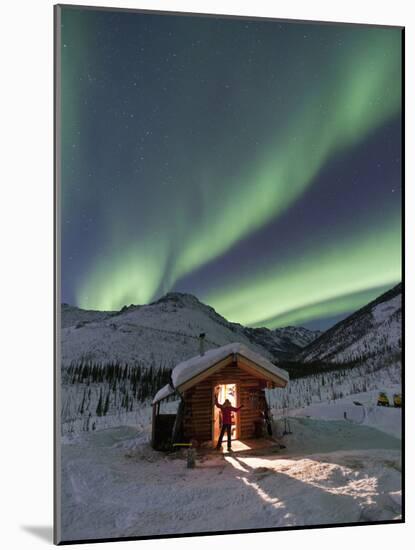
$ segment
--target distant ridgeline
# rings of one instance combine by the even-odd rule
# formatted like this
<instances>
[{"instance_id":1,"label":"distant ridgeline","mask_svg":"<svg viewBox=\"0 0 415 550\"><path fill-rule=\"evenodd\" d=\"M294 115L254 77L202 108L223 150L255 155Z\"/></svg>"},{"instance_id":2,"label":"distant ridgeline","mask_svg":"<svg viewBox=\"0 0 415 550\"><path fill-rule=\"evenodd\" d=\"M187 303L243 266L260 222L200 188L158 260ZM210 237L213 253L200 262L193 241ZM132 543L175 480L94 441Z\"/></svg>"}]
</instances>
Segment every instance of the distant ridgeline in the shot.
<instances>
[{"instance_id":1,"label":"distant ridgeline","mask_svg":"<svg viewBox=\"0 0 415 550\"><path fill-rule=\"evenodd\" d=\"M371 353L363 354L352 360L341 362L334 362L315 361L307 363L303 361L285 361L278 363L282 368L289 372L290 380L320 374L335 372L342 373L345 377L348 371L358 368L364 365L368 372L373 372L393 364L401 363L401 351L389 348L389 352L385 353L381 361L379 361L379 353Z\"/></svg>"}]
</instances>

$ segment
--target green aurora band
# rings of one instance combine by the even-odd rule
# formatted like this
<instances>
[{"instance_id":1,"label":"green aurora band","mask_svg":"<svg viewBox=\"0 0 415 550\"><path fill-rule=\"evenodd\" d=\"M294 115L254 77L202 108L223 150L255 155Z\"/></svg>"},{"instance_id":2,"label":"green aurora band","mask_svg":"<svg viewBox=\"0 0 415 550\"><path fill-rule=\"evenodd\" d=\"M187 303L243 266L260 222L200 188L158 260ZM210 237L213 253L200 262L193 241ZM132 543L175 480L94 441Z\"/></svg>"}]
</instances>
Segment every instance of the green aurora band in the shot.
<instances>
[{"instance_id":1,"label":"green aurora band","mask_svg":"<svg viewBox=\"0 0 415 550\"><path fill-rule=\"evenodd\" d=\"M319 85L307 91L307 104L289 104L288 109L294 115L283 119L283 126L275 130L274 136L240 173L224 180L212 159L199 159L198 177L177 186L168 205L154 204L154 215L143 220L143 228L133 236L128 222L117 216L108 216L108 229L104 251L92 264L78 286L77 305L86 309L115 310L128 303L146 303L172 288L180 279L223 255L235 245L286 211L311 185L330 158L357 145L400 111L400 34L395 30L366 29L362 36L357 32L355 41L332 59ZM326 316L363 304L365 292L400 280L400 219L398 213L381 228L368 225L365 234L354 235L338 247L326 243L321 250L317 247L283 266L271 260L272 267L266 272L255 273L255 266L249 275L233 281L230 287L215 288L201 297L226 317L244 324L274 326L287 322L305 321L322 312ZM282 91L290 102L290 88L287 84ZM192 211L195 203L200 205L196 217ZM269 302L270 292L277 300ZM122 209L116 204L114 209L119 213Z\"/></svg>"},{"instance_id":2,"label":"green aurora band","mask_svg":"<svg viewBox=\"0 0 415 550\"><path fill-rule=\"evenodd\" d=\"M293 323L303 323L316 318L333 316L348 311L352 311L363 305L400 280L401 250L397 244L400 240L401 227L399 218L388 219L381 231L368 232L363 238L359 236L337 245L335 244L322 250L314 250L303 256L294 263L271 266L268 273L259 273L251 280L233 284L217 293L204 296L204 300L230 320L253 326L265 326L273 328Z\"/></svg>"}]
</instances>

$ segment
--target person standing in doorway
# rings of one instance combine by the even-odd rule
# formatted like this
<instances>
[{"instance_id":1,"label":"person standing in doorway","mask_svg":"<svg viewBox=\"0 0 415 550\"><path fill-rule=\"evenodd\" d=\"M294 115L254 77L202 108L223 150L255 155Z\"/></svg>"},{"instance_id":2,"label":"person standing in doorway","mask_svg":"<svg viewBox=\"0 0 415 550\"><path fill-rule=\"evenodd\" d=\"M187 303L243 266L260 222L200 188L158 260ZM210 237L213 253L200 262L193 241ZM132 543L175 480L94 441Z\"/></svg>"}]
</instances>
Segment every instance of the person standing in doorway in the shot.
<instances>
[{"instance_id":1,"label":"person standing in doorway","mask_svg":"<svg viewBox=\"0 0 415 550\"><path fill-rule=\"evenodd\" d=\"M222 414L222 426L218 442L216 449L220 450L222 446L222 442L225 432L227 433L227 445L229 452L231 449L231 441L232 419L232 412L237 412L244 406L237 407L233 407L227 398L222 405L218 403L217 395L215 395L215 405L221 410Z\"/></svg>"}]
</instances>

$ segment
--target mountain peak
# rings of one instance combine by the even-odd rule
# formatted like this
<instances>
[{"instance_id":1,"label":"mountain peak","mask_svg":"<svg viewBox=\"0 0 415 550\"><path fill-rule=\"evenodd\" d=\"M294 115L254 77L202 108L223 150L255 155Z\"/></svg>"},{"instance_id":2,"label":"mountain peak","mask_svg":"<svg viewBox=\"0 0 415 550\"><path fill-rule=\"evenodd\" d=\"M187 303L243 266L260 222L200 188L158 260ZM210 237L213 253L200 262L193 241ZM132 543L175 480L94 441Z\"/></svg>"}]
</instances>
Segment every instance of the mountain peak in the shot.
<instances>
[{"instance_id":1,"label":"mountain peak","mask_svg":"<svg viewBox=\"0 0 415 550\"><path fill-rule=\"evenodd\" d=\"M187 306L192 305L203 305L198 299L197 297L189 293L175 292L169 292L151 304L151 305L168 302L172 302L176 304L187 305Z\"/></svg>"}]
</instances>

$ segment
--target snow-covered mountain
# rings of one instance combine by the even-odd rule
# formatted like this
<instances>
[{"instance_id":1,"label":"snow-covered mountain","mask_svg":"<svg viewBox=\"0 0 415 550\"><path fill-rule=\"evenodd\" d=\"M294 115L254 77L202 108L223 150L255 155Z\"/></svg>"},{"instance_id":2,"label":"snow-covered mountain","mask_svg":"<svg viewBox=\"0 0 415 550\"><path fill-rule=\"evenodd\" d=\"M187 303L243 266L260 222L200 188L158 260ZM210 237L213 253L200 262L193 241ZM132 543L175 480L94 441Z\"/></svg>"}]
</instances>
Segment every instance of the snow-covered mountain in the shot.
<instances>
[{"instance_id":1,"label":"snow-covered mountain","mask_svg":"<svg viewBox=\"0 0 415 550\"><path fill-rule=\"evenodd\" d=\"M302 348L306 346L318 338L323 332L319 330L310 330L303 327L289 326L281 328L277 329L274 329L273 333L283 340L285 339L287 343L290 342L298 347Z\"/></svg>"},{"instance_id":2,"label":"snow-covered mountain","mask_svg":"<svg viewBox=\"0 0 415 550\"><path fill-rule=\"evenodd\" d=\"M401 351L402 325L402 283L396 286L328 330L301 351L296 358L299 362L316 362L321 361L333 363L343 363L377 356L385 360L389 357L399 355Z\"/></svg>"},{"instance_id":3,"label":"snow-covered mountain","mask_svg":"<svg viewBox=\"0 0 415 550\"><path fill-rule=\"evenodd\" d=\"M288 357L300 351L301 347L320 335L320 331L312 331L299 327L290 327L273 330L265 328L248 328L236 323L229 322L221 316L211 307L202 303L193 295L181 293L169 293L150 305L124 307L118 312L88 311L62 304L62 364L66 366L86 360L102 364L117 362L123 364L145 363L149 365L171 367L178 362L195 355L199 352L199 333L206 333L205 349L215 348L236 341L244 344L271 360Z\"/></svg>"},{"instance_id":4,"label":"snow-covered mountain","mask_svg":"<svg viewBox=\"0 0 415 550\"><path fill-rule=\"evenodd\" d=\"M322 334L320 331L314 331L301 327L296 327L291 326L272 330L265 327L258 328L242 327L244 333L250 341L255 343L267 349L275 359L287 359L298 353L302 348L316 339Z\"/></svg>"},{"instance_id":5,"label":"snow-covered mountain","mask_svg":"<svg viewBox=\"0 0 415 550\"><path fill-rule=\"evenodd\" d=\"M85 310L63 303L61 306L61 327L64 328L75 326L79 328L87 323L100 321L110 317L110 316L115 314L115 312L111 312L91 310Z\"/></svg>"}]
</instances>

